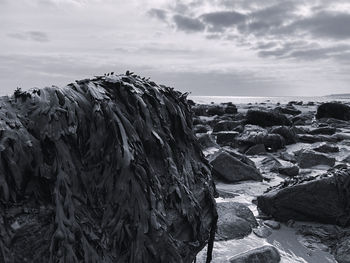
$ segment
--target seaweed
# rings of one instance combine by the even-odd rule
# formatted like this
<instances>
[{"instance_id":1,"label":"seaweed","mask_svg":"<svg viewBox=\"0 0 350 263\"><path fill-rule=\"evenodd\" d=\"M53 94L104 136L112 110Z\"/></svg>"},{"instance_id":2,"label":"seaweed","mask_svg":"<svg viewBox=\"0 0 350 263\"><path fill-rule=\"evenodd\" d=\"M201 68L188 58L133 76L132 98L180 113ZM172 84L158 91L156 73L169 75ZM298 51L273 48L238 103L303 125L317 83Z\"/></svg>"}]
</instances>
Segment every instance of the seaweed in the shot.
<instances>
[{"instance_id":1,"label":"seaweed","mask_svg":"<svg viewBox=\"0 0 350 263\"><path fill-rule=\"evenodd\" d=\"M210 261L217 217L215 201L215 186L211 177L209 165L201 151L192 129L192 112L184 94L128 72L124 75L109 74L75 82L62 88L52 87L23 92L17 89L13 97L0 97L0 261L5 262L191 262L209 240L208 261ZM19 212L11 213L16 208Z\"/></svg>"}]
</instances>

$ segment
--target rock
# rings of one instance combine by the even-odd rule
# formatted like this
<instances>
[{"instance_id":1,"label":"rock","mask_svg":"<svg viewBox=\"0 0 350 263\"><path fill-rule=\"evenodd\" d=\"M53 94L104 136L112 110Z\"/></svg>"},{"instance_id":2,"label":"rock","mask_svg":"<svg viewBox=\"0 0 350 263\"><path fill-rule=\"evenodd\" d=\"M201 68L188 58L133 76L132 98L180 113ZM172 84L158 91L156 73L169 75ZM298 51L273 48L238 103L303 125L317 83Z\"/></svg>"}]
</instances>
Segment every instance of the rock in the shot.
<instances>
[{"instance_id":1,"label":"rock","mask_svg":"<svg viewBox=\"0 0 350 263\"><path fill-rule=\"evenodd\" d=\"M332 102L330 103L325 103L319 106L317 110L316 118L318 119L325 118L332 118L341 120L348 121L350 120L350 107L344 104Z\"/></svg>"},{"instance_id":2,"label":"rock","mask_svg":"<svg viewBox=\"0 0 350 263\"><path fill-rule=\"evenodd\" d=\"M197 133L207 133L208 131L208 126L200 124L198 126L197 124L194 128L194 132Z\"/></svg>"},{"instance_id":3,"label":"rock","mask_svg":"<svg viewBox=\"0 0 350 263\"><path fill-rule=\"evenodd\" d=\"M203 149L209 148L212 147L219 147L218 145L213 138L211 134L210 134L204 133L206 134L197 134L198 141L202 148Z\"/></svg>"},{"instance_id":4,"label":"rock","mask_svg":"<svg viewBox=\"0 0 350 263\"><path fill-rule=\"evenodd\" d=\"M279 228L281 227L279 222L272 220L266 220L263 222L264 224L265 225L275 230L281 229Z\"/></svg>"},{"instance_id":5,"label":"rock","mask_svg":"<svg viewBox=\"0 0 350 263\"><path fill-rule=\"evenodd\" d=\"M212 166L212 171L213 175L220 179L224 180L228 182L234 182L250 180L262 181L262 176L257 170L241 161L228 153L224 151L218 153L214 156L210 162Z\"/></svg>"},{"instance_id":6,"label":"rock","mask_svg":"<svg viewBox=\"0 0 350 263\"><path fill-rule=\"evenodd\" d=\"M252 232L252 228L258 225L254 216L250 209L244 205L239 203L226 202L222 202L217 204L218 217L217 228L217 233L215 239L217 241L227 240L232 239L242 238L248 235Z\"/></svg>"},{"instance_id":7,"label":"rock","mask_svg":"<svg viewBox=\"0 0 350 263\"><path fill-rule=\"evenodd\" d=\"M278 172L283 175L285 175L291 177L297 176L299 173L299 167L295 165L292 166L283 167L279 167L278 169Z\"/></svg>"},{"instance_id":8,"label":"rock","mask_svg":"<svg viewBox=\"0 0 350 263\"><path fill-rule=\"evenodd\" d=\"M339 241L335 248L334 253L335 258L338 263L349 263L350 261L350 237L348 236Z\"/></svg>"},{"instance_id":9,"label":"rock","mask_svg":"<svg viewBox=\"0 0 350 263\"><path fill-rule=\"evenodd\" d=\"M272 234L271 230L267 227L265 226L261 226L261 227L253 229L253 233L257 236L261 238L266 238Z\"/></svg>"},{"instance_id":10,"label":"rock","mask_svg":"<svg viewBox=\"0 0 350 263\"><path fill-rule=\"evenodd\" d=\"M243 151L247 150L251 147L258 144L263 144L267 150L271 151L275 151L284 147L285 145L285 141L283 137L281 135L277 134L268 134L267 130L264 129L257 126L250 125L246 125L243 132L238 136L237 135L236 140L240 147L243 147Z\"/></svg>"},{"instance_id":11,"label":"rock","mask_svg":"<svg viewBox=\"0 0 350 263\"><path fill-rule=\"evenodd\" d=\"M217 216L214 196L215 190L208 162L204 157L193 131L191 110L185 95L169 87L161 86L129 72L125 75L111 75L78 81L63 88L53 87L23 92L17 89L13 96L0 98L1 155L0 170L0 262L164 262L192 262L207 243L212 243ZM14 208L20 208L17 213L10 212Z\"/></svg>"},{"instance_id":12,"label":"rock","mask_svg":"<svg viewBox=\"0 0 350 263\"><path fill-rule=\"evenodd\" d=\"M302 113L292 118L292 123L295 125L306 125L311 124L314 117L314 113L310 112L304 112L306 113Z\"/></svg>"},{"instance_id":13,"label":"rock","mask_svg":"<svg viewBox=\"0 0 350 263\"><path fill-rule=\"evenodd\" d=\"M315 135L320 134L327 135L331 135L335 134L337 129L333 127L321 127L319 128L313 129L309 131L309 133Z\"/></svg>"},{"instance_id":14,"label":"rock","mask_svg":"<svg viewBox=\"0 0 350 263\"><path fill-rule=\"evenodd\" d=\"M350 182L350 170L344 171L340 170L334 173L332 177L312 180L285 187L275 189L258 197L258 208L265 214L273 216L276 220L286 222L291 219L301 221L307 221L318 222L328 224L335 224L341 226L350 226L350 221L349 196L348 189Z\"/></svg>"},{"instance_id":15,"label":"rock","mask_svg":"<svg viewBox=\"0 0 350 263\"><path fill-rule=\"evenodd\" d=\"M221 116L225 114L225 110L223 106L219 105L210 105L207 110L207 112L206 112L208 116L212 116L216 115Z\"/></svg>"},{"instance_id":16,"label":"rock","mask_svg":"<svg viewBox=\"0 0 350 263\"><path fill-rule=\"evenodd\" d=\"M279 263L281 259L280 255L278 251L275 247L266 245L266 246L261 247L247 251L231 258L229 260L230 263Z\"/></svg>"},{"instance_id":17,"label":"rock","mask_svg":"<svg viewBox=\"0 0 350 263\"><path fill-rule=\"evenodd\" d=\"M339 140L335 137L334 137L323 135L317 135L301 134L303 135L298 135L298 139L300 142L307 143L325 142L330 142L335 143Z\"/></svg>"},{"instance_id":18,"label":"rock","mask_svg":"<svg viewBox=\"0 0 350 263\"><path fill-rule=\"evenodd\" d=\"M278 134L282 136L285 140L285 143L288 145L293 144L297 142L297 136L296 132L292 128L284 126L279 126L281 127L275 127L270 130L270 133Z\"/></svg>"},{"instance_id":19,"label":"rock","mask_svg":"<svg viewBox=\"0 0 350 263\"><path fill-rule=\"evenodd\" d=\"M235 140L239 133L234 131L221 131L223 132L218 132L214 134L216 137L216 141L220 146L224 146L233 144Z\"/></svg>"},{"instance_id":20,"label":"rock","mask_svg":"<svg viewBox=\"0 0 350 263\"><path fill-rule=\"evenodd\" d=\"M222 120L215 124L213 128L213 132L228 131L232 131L236 128L241 125L241 122L239 121L232 121Z\"/></svg>"},{"instance_id":21,"label":"rock","mask_svg":"<svg viewBox=\"0 0 350 263\"><path fill-rule=\"evenodd\" d=\"M279 157L283 160L293 163L296 163L297 161L295 155L291 153L286 152L282 152Z\"/></svg>"},{"instance_id":22,"label":"rock","mask_svg":"<svg viewBox=\"0 0 350 263\"><path fill-rule=\"evenodd\" d=\"M248 110L246 117L246 120L247 124L257 125L263 127L268 127L280 125L286 125L290 127L291 123L285 115L275 112L271 111L253 110Z\"/></svg>"},{"instance_id":23,"label":"rock","mask_svg":"<svg viewBox=\"0 0 350 263\"><path fill-rule=\"evenodd\" d=\"M332 145L328 144L323 144L315 148L313 148L313 150L318 152L325 153L334 153L339 152L339 147L337 146Z\"/></svg>"},{"instance_id":24,"label":"rock","mask_svg":"<svg viewBox=\"0 0 350 263\"><path fill-rule=\"evenodd\" d=\"M350 163L350 155L349 155L343 159L342 162L349 163Z\"/></svg>"},{"instance_id":25,"label":"rock","mask_svg":"<svg viewBox=\"0 0 350 263\"><path fill-rule=\"evenodd\" d=\"M265 158L261 161L261 169L262 169L266 171L278 172L279 168L283 167L282 166L282 165L278 160L278 159L274 157L274 156L270 154L270 155Z\"/></svg>"},{"instance_id":26,"label":"rock","mask_svg":"<svg viewBox=\"0 0 350 263\"><path fill-rule=\"evenodd\" d=\"M235 105L231 103L227 103L225 108L224 109L225 114L235 114L237 113L237 109L236 105Z\"/></svg>"},{"instance_id":27,"label":"rock","mask_svg":"<svg viewBox=\"0 0 350 263\"><path fill-rule=\"evenodd\" d=\"M265 154L266 152L266 150L264 144L259 144L255 145L249 148L245 153L247 155L252 155Z\"/></svg>"},{"instance_id":28,"label":"rock","mask_svg":"<svg viewBox=\"0 0 350 263\"><path fill-rule=\"evenodd\" d=\"M335 163L335 158L331 157L328 157L327 155L319 153L309 150L304 150L299 153L298 156L297 160L300 168L309 168L320 165L324 165L332 167Z\"/></svg>"},{"instance_id":29,"label":"rock","mask_svg":"<svg viewBox=\"0 0 350 263\"><path fill-rule=\"evenodd\" d=\"M287 106L285 107L276 107L274 110L277 112L284 114L294 115L298 115L302 113L301 111L297 109L293 106Z\"/></svg>"},{"instance_id":30,"label":"rock","mask_svg":"<svg viewBox=\"0 0 350 263\"><path fill-rule=\"evenodd\" d=\"M253 161L246 156L235 151L232 148L224 147L224 150L228 153L242 162L247 165L255 169L256 169L256 167L254 161Z\"/></svg>"},{"instance_id":31,"label":"rock","mask_svg":"<svg viewBox=\"0 0 350 263\"><path fill-rule=\"evenodd\" d=\"M228 198L233 198L239 196L239 194L232 193L224 190L218 189L217 188L217 192L219 196L220 197L225 199Z\"/></svg>"}]
</instances>

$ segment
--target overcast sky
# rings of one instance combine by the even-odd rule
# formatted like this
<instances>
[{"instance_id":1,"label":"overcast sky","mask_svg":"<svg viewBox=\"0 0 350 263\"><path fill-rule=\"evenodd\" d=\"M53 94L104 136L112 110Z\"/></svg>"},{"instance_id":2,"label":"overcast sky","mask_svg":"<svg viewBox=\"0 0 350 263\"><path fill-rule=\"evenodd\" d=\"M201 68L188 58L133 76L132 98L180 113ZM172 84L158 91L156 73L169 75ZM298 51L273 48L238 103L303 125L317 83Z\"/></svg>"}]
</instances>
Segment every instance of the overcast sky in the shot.
<instances>
[{"instance_id":1,"label":"overcast sky","mask_svg":"<svg viewBox=\"0 0 350 263\"><path fill-rule=\"evenodd\" d=\"M78 79L86 78L112 71L120 73L130 70L182 91L190 91L194 95L232 95L263 96L304 95L309 96L336 93L350 93L350 0L343 0L163 0L0 0L0 94L9 94L18 86L24 89L55 85L62 86Z\"/></svg>"}]
</instances>

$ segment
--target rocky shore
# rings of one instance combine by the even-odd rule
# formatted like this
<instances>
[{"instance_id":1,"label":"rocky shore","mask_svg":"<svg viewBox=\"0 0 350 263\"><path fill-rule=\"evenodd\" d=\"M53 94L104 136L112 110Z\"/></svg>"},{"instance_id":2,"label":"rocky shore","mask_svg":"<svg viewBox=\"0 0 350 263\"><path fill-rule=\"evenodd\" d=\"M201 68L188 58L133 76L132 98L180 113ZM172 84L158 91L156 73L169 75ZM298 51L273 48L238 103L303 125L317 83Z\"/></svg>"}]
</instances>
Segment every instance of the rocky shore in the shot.
<instances>
[{"instance_id":1,"label":"rocky shore","mask_svg":"<svg viewBox=\"0 0 350 263\"><path fill-rule=\"evenodd\" d=\"M285 105L268 103L235 105L231 103L214 104L201 104L191 103L194 114L194 129L204 152L212 167L212 171L219 195L217 199L219 216L216 240L213 253L213 262L332 262L346 263L350 261L350 166L350 106L345 103L337 102L324 103L292 101ZM201 254L196 258L201 262L202 258Z\"/></svg>"}]
</instances>

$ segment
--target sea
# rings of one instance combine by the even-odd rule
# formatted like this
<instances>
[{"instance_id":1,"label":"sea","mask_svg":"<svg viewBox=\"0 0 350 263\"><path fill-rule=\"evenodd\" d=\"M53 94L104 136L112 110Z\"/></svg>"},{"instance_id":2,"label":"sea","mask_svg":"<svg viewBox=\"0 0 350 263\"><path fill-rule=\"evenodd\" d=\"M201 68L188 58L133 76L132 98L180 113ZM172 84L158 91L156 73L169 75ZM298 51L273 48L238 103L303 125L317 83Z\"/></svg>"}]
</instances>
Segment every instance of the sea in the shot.
<instances>
[{"instance_id":1,"label":"sea","mask_svg":"<svg viewBox=\"0 0 350 263\"><path fill-rule=\"evenodd\" d=\"M333 101L337 101L350 103L350 94L346 94L342 95L318 96L311 97L293 96L279 96L263 97L241 96L189 96L188 98L199 104L207 104L216 103L214 104L220 103L231 102L235 104L246 104L250 103L254 104L265 103L277 104L278 103L282 104L286 104L291 101L295 101L299 102L302 101L303 103L314 102L318 102L320 103Z\"/></svg>"}]
</instances>

